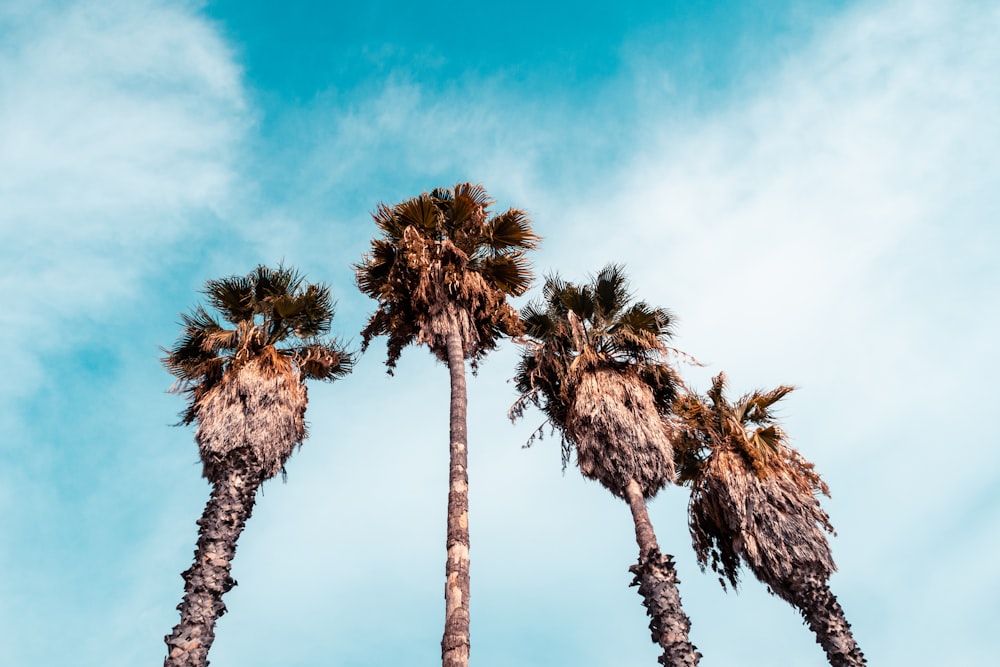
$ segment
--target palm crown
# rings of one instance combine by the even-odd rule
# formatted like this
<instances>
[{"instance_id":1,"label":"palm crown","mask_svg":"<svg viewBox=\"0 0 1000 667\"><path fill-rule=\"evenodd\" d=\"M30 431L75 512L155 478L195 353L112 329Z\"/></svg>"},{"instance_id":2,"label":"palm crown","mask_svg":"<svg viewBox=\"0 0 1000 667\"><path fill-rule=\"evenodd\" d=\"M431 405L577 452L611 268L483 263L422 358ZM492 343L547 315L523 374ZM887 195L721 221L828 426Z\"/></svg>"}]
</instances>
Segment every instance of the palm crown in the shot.
<instances>
[{"instance_id":1,"label":"palm crown","mask_svg":"<svg viewBox=\"0 0 1000 667\"><path fill-rule=\"evenodd\" d=\"M787 434L776 422L774 406L795 388L783 385L769 391L754 390L731 403L724 394L727 378L721 373L715 377L706 396L684 395L678 399L675 410L683 425L676 452L680 480L692 485L692 497L689 509L691 533L701 566L708 564L736 587L741 554L756 575L780 595L794 567L813 566L829 577L834 567L828 544L819 528L833 533L828 516L819 503L817 494L829 495L829 489L809 462L788 444Z\"/></svg>"},{"instance_id":2,"label":"palm crown","mask_svg":"<svg viewBox=\"0 0 1000 667\"><path fill-rule=\"evenodd\" d=\"M482 186L465 183L450 189L440 188L392 206L380 204L373 217L383 236L372 241L372 249L355 268L359 289L380 303L362 333L364 350L375 336L388 335L388 365L391 370L405 346L413 342L426 343L439 358L446 359L446 336L453 327L458 327L466 357L478 361L504 335L516 335L521 330L516 311L506 301L506 296L519 296L528 289L532 276L525 252L536 247L539 241L525 212L513 208L491 217L487 211L492 202Z\"/></svg>"},{"instance_id":3,"label":"palm crown","mask_svg":"<svg viewBox=\"0 0 1000 667\"><path fill-rule=\"evenodd\" d=\"M611 264L602 269L589 284L575 285L554 274L547 277L541 302L532 302L521 311L525 346L514 378L520 397L511 409L511 418L520 418L529 404L538 407L561 433L563 464L568 464L574 445L580 458L580 442L600 424L582 424L580 420L604 420L598 440L616 439L632 453L641 452L647 444L644 440L659 443L659 449L670 448L664 441L662 418L669 412L678 381L675 372L665 361L673 318L666 309L652 307L644 301L633 302L623 267ZM672 460L668 457L651 476L631 470L643 483L647 498L672 474ZM616 494L625 480L611 481L627 471L609 470L594 474ZM602 442L598 448L609 453L609 442ZM617 395L620 400L601 401L602 392L605 399ZM544 425L535 434L541 435Z\"/></svg>"},{"instance_id":4,"label":"palm crown","mask_svg":"<svg viewBox=\"0 0 1000 667\"><path fill-rule=\"evenodd\" d=\"M663 361L672 332L672 316L666 309L653 307L643 301L633 303L623 266L607 265L595 276L590 284L578 285L564 280L556 273L546 278L541 302L531 302L521 312L526 346L515 375L516 390L522 395L511 411L513 417L520 417L529 403L544 411L552 425L563 429L580 374L600 368L621 372L635 371L652 390L657 406L666 412L674 396L677 383L676 373Z\"/></svg>"},{"instance_id":5,"label":"palm crown","mask_svg":"<svg viewBox=\"0 0 1000 667\"><path fill-rule=\"evenodd\" d=\"M280 266L276 269L260 266L246 276L233 276L207 282L204 292L211 306L221 313L225 326L201 305L182 315L182 334L163 360L165 366L177 379L172 391L189 394L189 406L182 414L182 423L189 424L196 420L198 402L220 383L227 372L261 356L276 355L290 360L303 378L331 380L347 375L351 370L353 358L340 344L321 338L330 331L334 308L329 288L322 284L305 284L303 278L294 270Z\"/></svg>"}]
</instances>

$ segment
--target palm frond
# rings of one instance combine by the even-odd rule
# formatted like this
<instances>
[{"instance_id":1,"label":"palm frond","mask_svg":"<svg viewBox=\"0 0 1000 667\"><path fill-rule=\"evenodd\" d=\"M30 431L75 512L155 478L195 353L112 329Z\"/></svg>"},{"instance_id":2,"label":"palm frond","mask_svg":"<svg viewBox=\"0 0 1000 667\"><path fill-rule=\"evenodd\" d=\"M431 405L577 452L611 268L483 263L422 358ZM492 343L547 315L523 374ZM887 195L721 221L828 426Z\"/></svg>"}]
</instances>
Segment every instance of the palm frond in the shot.
<instances>
[{"instance_id":1,"label":"palm frond","mask_svg":"<svg viewBox=\"0 0 1000 667\"><path fill-rule=\"evenodd\" d=\"M387 239L377 239L372 241L372 252L363 256L362 261L354 266L357 285L363 293L374 298L380 298L389 288L387 282L397 258L397 247Z\"/></svg>"},{"instance_id":2,"label":"palm frond","mask_svg":"<svg viewBox=\"0 0 1000 667\"><path fill-rule=\"evenodd\" d=\"M444 194L438 188L436 198L443 213L444 225L449 237L466 252L471 254L482 240L482 226L486 218L486 210L493 202L481 186L468 183L463 183L455 186L453 193ZM465 242L471 239L471 243Z\"/></svg>"},{"instance_id":3,"label":"palm frond","mask_svg":"<svg viewBox=\"0 0 1000 667\"><path fill-rule=\"evenodd\" d=\"M672 335L669 313L663 309L654 309L644 302L637 302L620 314L609 324L607 332L610 340L616 348L628 354L639 355L653 351L660 352L664 350L663 342Z\"/></svg>"},{"instance_id":4,"label":"palm frond","mask_svg":"<svg viewBox=\"0 0 1000 667\"><path fill-rule=\"evenodd\" d=\"M493 254L508 250L514 250L523 251L538 248L540 237L533 232L530 220L524 211L517 209L509 209L503 213L493 217L487 223L485 232L486 244Z\"/></svg>"},{"instance_id":5,"label":"palm frond","mask_svg":"<svg viewBox=\"0 0 1000 667\"><path fill-rule=\"evenodd\" d=\"M189 379L206 359L213 357L221 349L225 349L224 344L229 341L222 339L227 332L203 307L198 306L190 313L181 315L183 331L173 347L164 351L168 354L162 361L170 372L180 378Z\"/></svg>"},{"instance_id":6,"label":"palm frond","mask_svg":"<svg viewBox=\"0 0 1000 667\"><path fill-rule=\"evenodd\" d=\"M590 287L586 285L579 287L569 282L559 295L559 303L561 307L567 311L572 311L580 319L584 321L590 321L593 319L595 306L592 291Z\"/></svg>"},{"instance_id":7,"label":"palm frond","mask_svg":"<svg viewBox=\"0 0 1000 667\"><path fill-rule=\"evenodd\" d=\"M223 328L219 322L200 305L193 309L189 314L181 314L182 322L185 334L193 337L197 336L200 337L207 333L219 330Z\"/></svg>"},{"instance_id":8,"label":"palm frond","mask_svg":"<svg viewBox=\"0 0 1000 667\"><path fill-rule=\"evenodd\" d=\"M522 309L520 316L525 328L526 335L532 338L542 340L549 339L555 335L556 322L548 311L541 308L535 303L530 303Z\"/></svg>"},{"instance_id":9,"label":"palm frond","mask_svg":"<svg viewBox=\"0 0 1000 667\"><path fill-rule=\"evenodd\" d=\"M516 297L525 293L530 286L532 278L530 266L526 258L518 254L510 254L485 259L481 264L480 271L487 283L495 287L505 294Z\"/></svg>"},{"instance_id":10,"label":"palm frond","mask_svg":"<svg viewBox=\"0 0 1000 667\"><path fill-rule=\"evenodd\" d=\"M737 403L742 406L746 406L743 410L747 422L758 424L766 424L772 422L774 418L772 407L788 394L794 391L795 387L782 385L770 391L756 390L740 398Z\"/></svg>"},{"instance_id":11,"label":"palm frond","mask_svg":"<svg viewBox=\"0 0 1000 667\"><path fill-rule=\"evenodd\" d=\"M458 184L454 187L455 199L463 198L472 202L475 206L487 208L494 203L482 185L467 182Z\"/></svg>"},{"instance_id":12,"label":"palm frond","mask_svg":"<svg viewBox=\"0 0 1000 667\"><path fill-rule=\"evenodd\" d=\"M204 352L208 354L216 354L223 351L232 351L237 349L239 345L239 334L238 329L225 329L221 327L217 329L202 331L202 347Z\"/></svg>"},{"instance_id":13,"label":"palm frond","mask_svg":"<svg viewBox=\"0 0 1000 667\"><path fill-rule=\"evenodd\" d=\"M229 322L234 324L242 320L252 317L254 312L254 297L253 284L248 276L232 276L227 278L207 281L204 291L211 306L222 313L224 318Z\"/></svg>"},{"instance_id":14,"label":"palm frond","mask_svg":"<svg viewBox=\"0 0 1000 667\"><path fill-rule=\"evenodd\" d=\"M354 356L341 345L334 341L313 341L308 345L295 349L296 362L304 376L311 379L324 380L331 380L347 376L353 370Z\"/></svg>"},{"instance_id":15,"label":"palm frond","mask_svg":"<svg viewBox=\"0 0 1000 667\"><path fill-rule=\"evenodd\" d=\"M267 303L276 298L295 292L299 287L303 279L294 269L290 269L280 265L275 269L260 264L251 274L254 287L254 299L260 303Z\"/></svg>"},{"instance_id":16,"label":"palm frond","mask_svg":"<svg viewBox=\"0 0 1000 667\"><path fill-rule=\"evenodd\" d=\"M389 244L402 238L403 232L407 225L405 221L401 220L396 214L393 208L380 202L372 216L378 228L382 230L388 240Z\"/></svg>"},{"instance_id":17,"label":"palm frond","mask_svg":"<svg viewBox=\"0 0 1000 667\"><path fill-rule=\"evenodd\" d=\"M561 296L568 288L569 284L557 273L553 273L545 276L542 294L544 301L550 309L565 312L565 308L562 303Z\"/></svg>"},{"instance_id":18,"label":"palm frond","mask_svg":"<svg viewBox=\"0 0 1000 667\"><path fill-rule=\"evenodd\" d=\"M593 297L595 302L595 311L601 318L609 320L614 319L618 314L628 303L632 297L628 289L628 284L623 265L610 264L601 269L592 282Z\"/></svg>"},{"instance_id":19,"label":"palm frond","mask_svg":"<svg viewBox=\"0 0 1000 667\"><path fill-rule=\"evenodd\" d=\"M293 334L298 338L303 340L310 339L329 333L334 315L335 305L328 286L324 284L319 283L309 285L298 296L293 298L287 309L278 313L285 321Z\"/></svg>"},{"instance_id":20,"label":"palm frond","mask_svg":"<svg viewBox=\"0 0 1000 667\"><path fill-rule=\"evenodd\" d=\"M422 196L410 199L393 207L392 213L401 227L414 227L426 236L435 240L442 238L442 232L439 228L442 215L434 202L427 194Z\"/></svg>"}]
</instances>

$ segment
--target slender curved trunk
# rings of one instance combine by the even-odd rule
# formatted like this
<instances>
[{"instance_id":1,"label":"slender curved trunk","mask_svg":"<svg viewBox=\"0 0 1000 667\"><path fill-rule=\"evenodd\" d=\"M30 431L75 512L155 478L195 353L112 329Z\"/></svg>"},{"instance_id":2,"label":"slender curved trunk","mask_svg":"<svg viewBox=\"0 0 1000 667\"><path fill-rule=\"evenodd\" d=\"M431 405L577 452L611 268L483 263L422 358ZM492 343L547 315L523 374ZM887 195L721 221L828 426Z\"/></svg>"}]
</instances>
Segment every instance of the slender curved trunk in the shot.
<instances>
[{"instance_id":1,"label":"slender curved trunk","mask_svg":"<svg viewBox=\"0 0 1000 667\"><path fill-rule=\"evenodd\" d=\"M450 412L450 464L447 515L447 551L445 592L446 612L444 632L441 644L443 667L467 667L470 653L470 569L468 515L467 430L467 400L465 366L463 346L456 326L447 336L447 352L451 389Z\"/></svg>"},{"instance_id":2,"label":"slender curved trunk","mask_svg":"<svg viewBox=\"0 0 1000 667\"><path fill-rule=\"evenodd\" d=\"M636 586L651 619L649 624L653 641L662 647L664 653L658 659L659 664L671 667L694 667L699 664L701 654L689 640L690 620L683 610L678 588L679 580L671 556L661 554L648 513L645 500L640 485L632 478L625 489L625 495L633 516L637 543L639 547L639 562L629 568L635 577L631 585Z\"/></svg>"},{"instance_id":3,"label":"slender curved trunk","mask_svg":"<svg viewBox=\"0 0 1000 667\"><path fill-rule=\"evenodd\" d=\"M854 639L843 609L830 589L825 578L807 570L798 573L788 585L786 599L799 610L807 624L817 637L817 641L823 648L832 667L860 667L867 664L863 654Z\"/></svg>"},{"instance_id":4,"label":"slender curved trunk","mask_svg":"<svg viewBox=\"0 0 1000 667\"><path fill-rule=\"evenodd\" d=\"M185 595L177 608L181 616L180 622L165 639L169 653L164 661L164 667L204 667L209 664L207 656L215 637L214 629L216 621L227 611L221 597L236 585L236 581L230 576L231 562L235 554L237 541L252 512L260 480L238 464L231 463L222 478L213 482L210 498L199 522L199 535L193 566L182 574L185 581Z\"/></svg>"}]
</instances>

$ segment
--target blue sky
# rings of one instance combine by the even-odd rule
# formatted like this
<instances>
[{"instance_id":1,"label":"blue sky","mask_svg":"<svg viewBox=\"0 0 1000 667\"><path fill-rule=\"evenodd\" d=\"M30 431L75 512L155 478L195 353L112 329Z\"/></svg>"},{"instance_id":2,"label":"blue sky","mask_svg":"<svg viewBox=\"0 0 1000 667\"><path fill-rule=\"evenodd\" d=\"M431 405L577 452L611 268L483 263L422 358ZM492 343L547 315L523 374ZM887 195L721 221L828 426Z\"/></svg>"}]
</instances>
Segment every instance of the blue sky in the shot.
<instances>
[{"instance_id":1,"label":"blue sky","mask_svg":"<svg viewBox=\"0 0 1000 667\"><path fill-rule=\"evenodd\" d=\"M723 2L582 4L571 11L549 3L366 3L160 2L127 2L22 2L0 5L0 284L6 297L0 336L6 382L0 383L0 665L129 665L161 661L207 494L190 429L170 427L182 407L157 359L205 280L283 261L330 285L339 302L334 331L355 343L372 306L354 287L352 269L373 234L371 209L465 179L483 183L499 203L528 209L545 240L534 266L577 279L611 261L625 262L639 296L678 314L677 345L708 365L682 371L696 388L724 369L737 392L784 383L800 386L783 411L788 432L829 483L837 572L832 581L871 665L992 665L1000 613L1000 581L994 563L1000 532L1000 452L992 423L1000 358L993 342L1000 318L1000 187L1000 6L995 2ZM210 658L216 666L436 664L442 622L448 373L422 349L407 350L393 379L383 373L384 348L376 343L348 379L310 389L310 438L288 464L289 483L267 483L234 560L235 588ZM627 568L637 558L627 507L571 469L561 474L556 440L521 449L540 414L513 427L505 418L516 351L507 346L490 357L470 386L473 661L478 665L652 665L657 655ZM726 593L695 562L685 524L685 493L672 487L650 505L660 544L675 555L702 665L822 665L823 654L793 611L747 576L739 594Z\"/></svg>"}]
</instances>

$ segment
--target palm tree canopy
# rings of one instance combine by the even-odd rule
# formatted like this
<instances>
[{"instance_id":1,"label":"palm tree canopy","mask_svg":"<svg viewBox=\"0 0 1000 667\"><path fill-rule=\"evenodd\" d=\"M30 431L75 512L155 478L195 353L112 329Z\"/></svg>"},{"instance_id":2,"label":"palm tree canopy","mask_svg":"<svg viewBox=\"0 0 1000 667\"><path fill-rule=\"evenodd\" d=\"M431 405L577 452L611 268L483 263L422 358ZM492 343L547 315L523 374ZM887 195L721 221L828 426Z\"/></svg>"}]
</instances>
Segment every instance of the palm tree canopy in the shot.
<instances>
[{"instance_id":1,"label":"palm tree canopy","mask_svg":"<svg viewBox=\"0 0 1000 667\"><path fill-rule=\"evenodd\" d=\"M532 230L528 215L516 208L491 216L488 209L493 203L482 186L464 183L449 189L440 188L391 206L380 204L372 217L383 235L373 240L371 249L355 267L358 287L379 304L362 333L364 350L375 336L388 335L388 366L391 372L404 347L414 342L426 344L441 360L446 361L446 337L457 326L466 356L474 362L494 348L500 337L520 334L520 323L516 311L505 301L508 296L521 296L530 285L532 274L524 253L538 246L539 238Z\"/></svg>"},{"instance_id":2,"label":"palm tree canopy","mask_svg":"<svg viewBox=\"0 0 1000 667\"><path fill-rule=\"evenodd\" d=\"M521 417L528 405L535 405L546 415L548 423L561 432L564 467L568 462L575 447L583 474L596 477L615 493L620 493L623 481L629 474L641 481L645 495L650 498L673 474L672 454L664 460L663 453L670 448L664 428L678 382L676 373L665 361L672 329L672 315L666 310L633 299L623 267L611 264L603 268L589 283L580 285L565 281L556 274L547 276L541 302L532 302L520 312L525 331L524 347L514 380L520 397L511 409L511 418ZM580 457L593 455L610 457L589 474ZM592 448L580 447L583 440L594 440Z\"/></svg>"},{"instance_id":3,"label":"palm tree canopy","mask_svg":"<svg viewBox=\"0 0 1000 667\"><path fill-rule=\"evenodd\" d=\"M757 575L780 595L794 568L813 568L826 578L835 568L823 531L834 533L827 514L819 504L818 494L829 495L829 489L809 462L789 444L787 435L776 421L775 405L795 388L783 385L769 391L755 390L732 402L725 397L726 377L720 372L705 396L686 394L678 398L674 409L682 425L675 450L680 481L692 485L692 497L689 509L692 539L702 567L710 561L712 568L736 587L740 555Z\"/></svg>"},{"instance_id":4,"label":"palm tree canopy","mask_svg":"<svg viewBox=\"0 0 1000 667\"><path fill-rule=\"evenodd\" d=\"M182 314L182 333L172 348L164 350L163 364L177 380L171 390L189 395L189 406L182 414L182 423L189 424L196 420L199 406L224 377L249 363L257 365L291 364L302 379L334 380L350 373L354 356L335 340L326 339L334 314L334 305L329 288L323 284L307 284L296 270L280 266L276 269L259 266L244 277L237 275L207 282L204 291L210 305L221 314L221 320L199 305L188 314Z\"/></svg>"}]
</instances>

